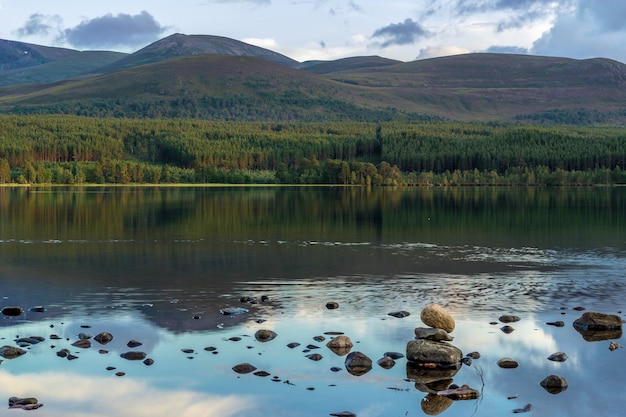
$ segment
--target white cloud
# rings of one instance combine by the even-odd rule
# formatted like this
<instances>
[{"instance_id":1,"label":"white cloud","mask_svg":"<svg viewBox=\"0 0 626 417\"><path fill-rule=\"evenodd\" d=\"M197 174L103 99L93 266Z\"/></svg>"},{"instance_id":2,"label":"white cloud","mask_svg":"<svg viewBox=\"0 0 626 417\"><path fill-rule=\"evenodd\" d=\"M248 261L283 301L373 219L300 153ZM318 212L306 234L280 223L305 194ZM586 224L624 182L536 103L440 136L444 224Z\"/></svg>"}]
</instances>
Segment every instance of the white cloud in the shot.
<instances>
[{"instance_id":1,"label":"white cloud","mask_svg":"<svg viewBox=\"0 0 626 417\"><path fill-rule=\"evenodd\" d=\"M444 56L464 54L472 52L470 49L457 46L449 45L447 46L441 46L427 47L420 50L417 59L424 59Z\"/></svg>"}]
</instances>

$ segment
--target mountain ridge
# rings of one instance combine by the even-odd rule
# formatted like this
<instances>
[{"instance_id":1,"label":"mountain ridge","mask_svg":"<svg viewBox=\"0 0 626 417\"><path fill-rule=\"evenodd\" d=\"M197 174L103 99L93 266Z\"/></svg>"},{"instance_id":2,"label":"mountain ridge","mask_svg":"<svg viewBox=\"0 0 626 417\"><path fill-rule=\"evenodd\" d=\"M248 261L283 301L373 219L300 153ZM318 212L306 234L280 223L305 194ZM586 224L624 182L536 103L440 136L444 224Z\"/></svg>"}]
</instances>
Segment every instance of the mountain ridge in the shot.
<instances>
[{"instance_id":1,"label":"mountain ridge","mask_svg":"<svg viewBox=\"0 0 626 417\"><path fill-rule=\"evenodd\" d=\"M568 58L508 54L476 53L405 62L375 56L345 58L332 61L311 61L300 63L275 52L230 39L216 36L175 34L153 43L132 54L125 54L98 68L80 72L75 69L72 77L46 84L14 85L0 88L0 111L11 113L60 112L100 116L135 117L188 117L236 119L240 114L248 120L287 120L299 117L319 119L343 119L373 117L436 117L461 120L524 121L623 124L626 120L626 64L603 58L580 60ZM91 51L75 51L56 48L38 50L31 46L33 65L1 71L0 76L16 71L28 72L38 67L71 65L70 57L87 56ZM18 66L20 46L13 45L6 65Z\"/></svg>"}]
</instances>

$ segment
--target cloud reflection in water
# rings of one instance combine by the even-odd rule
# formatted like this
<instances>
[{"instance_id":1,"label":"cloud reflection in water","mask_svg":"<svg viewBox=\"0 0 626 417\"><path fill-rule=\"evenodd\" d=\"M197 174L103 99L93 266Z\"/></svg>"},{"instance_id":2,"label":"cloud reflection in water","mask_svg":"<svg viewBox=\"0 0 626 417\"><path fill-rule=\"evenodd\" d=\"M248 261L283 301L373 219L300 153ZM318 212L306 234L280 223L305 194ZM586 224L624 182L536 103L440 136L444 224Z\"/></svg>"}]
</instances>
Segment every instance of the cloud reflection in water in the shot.
<instances>
[{"instance_id":1,"label":"cloud reflection in water","mask_svg":"<svg viewBox=\"0 0 626 417\"><path fill-rule=\"evenodd\" d=\"M232 395L218 396L187 390L170 389L166 390L154 387L142 380L127 378L112 378L92 377L65 372L50 372L15 375L6 371L0 371L0 393L4 399L12 396L25 397L35 396L43 404L46 417L107 417L116 416L153 417L211 417L215 416L232 417L243 415L256 404L253 397Z\"/></svg>"}]
</instances>

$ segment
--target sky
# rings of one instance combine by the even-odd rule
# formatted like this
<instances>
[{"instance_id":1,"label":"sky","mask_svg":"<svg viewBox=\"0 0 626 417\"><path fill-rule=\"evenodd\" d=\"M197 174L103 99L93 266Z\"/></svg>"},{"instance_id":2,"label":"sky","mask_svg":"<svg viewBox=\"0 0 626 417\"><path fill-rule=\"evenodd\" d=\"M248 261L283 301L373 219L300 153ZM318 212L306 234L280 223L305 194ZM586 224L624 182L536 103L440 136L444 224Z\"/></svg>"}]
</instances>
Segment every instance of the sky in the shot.
<instances>
[{"instance_id":1,"label":"sky","mask_svg":"<svg viewBox=\"0 0 626 417\"><path fill-rule=\"evenodd\" d=\"M376 55L406 61L473 52L494 52L566 57L580 59L603 57L626 63L626 1L620 0L269 0L109 0L105 1L47 0L0 0L0 39L83 50L108 50L134 52L161 38L176 33L224 36L273 50L298 61L336 59L354 56Z\"/></svg>"}]
</instances>

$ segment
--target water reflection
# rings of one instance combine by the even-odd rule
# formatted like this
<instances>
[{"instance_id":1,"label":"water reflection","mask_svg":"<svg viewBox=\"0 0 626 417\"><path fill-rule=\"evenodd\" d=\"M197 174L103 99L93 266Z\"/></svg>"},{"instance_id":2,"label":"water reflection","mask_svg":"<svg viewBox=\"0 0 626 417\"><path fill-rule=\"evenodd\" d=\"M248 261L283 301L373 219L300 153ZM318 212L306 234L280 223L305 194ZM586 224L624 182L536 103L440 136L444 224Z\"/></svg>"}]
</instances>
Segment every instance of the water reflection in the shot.
<instances>
[{"instance_id":1,"label":"water reflection","mask_svg":"<svg viewBox=\"0 0 626 417\"><path fill-rule=\"evenodd\" d=\"M501 416L532 402L536 414L560 416L618 415L626 404L619 391L623 379L616 364L625 360L625 349L608 351L608 340L589 342L572 328L576 306L623 316L626 260L626 189L534 189L374 190L327 188L149 188L49 190L0 188L0 264L1 304L25 307L24 316L0 319L0 336L10 345L17 335L39 335L47 338L21 358L1 363L0 396L38 396L48 415L185 415L308 416L350 410L360 416L418 415L451 415ZM442 380L481 389L480 400L449 402L432 396L436 377L408 374L404 361L387 370L375 364L384 352L402 351L418 325L421 308L432 302L442 303L457 319L454 344L464 352L479 351L482 357ZM357 377L346 371L343 358L312 338L329 332L345 332L374 363L373 370ZM115 336L105 355L98 353L99 346L79 351L70 345L87 324L90 332L109 331ZM138 339L155 365L132 364L119 357L130 339ZM549 395L538 383L552 372L565 376L571 387L557 395ZM492 324L503 312L523 317L508 335ZM237 375L230 368L247 361L270 376ZM277 339L261 344L252 337L259 328L276 331ZM521 363L517 369L500 369L495 363L505 355ZM244 307L250 312L232 317L220 314L220 309ZM547 360L549 354L563 350L570 358L561 364ZM67 347L80 358L69 362L54 353ZM269 301L242 305L241 295L258 299L265 294ZM389 311L407 310L412 315L401 320L388 316ZM305 357L314 351L323 357L317 362ZM28 311L33 305L45 305L45 312ZM545 324L559 319L566 325L559 328ZM127 373L116 378L107 365ZM339 309L325 309L328 301L338 302ZM319 348L304 352L311 343Z\"/></svg>"},{"instance_id":2,"label":"water reflection","mask_svg":"<svg viewBox=\"0 0 626 417\"><path fill-rule=\"evenodd\" d=\"M95 377L68 371L50 372L46 371L28 374L14 374L0 369L0 397L7 398L11 396L35 396L45 407L38 412L51 417L107 417L114 416L165 417L178 416L185 417L244 416L249 409L256 407L253 396L240 396L236 395L220 396L173 387L161 388L153 386L148 381L127 378L103 377Z\"/></svg>"}]
</instances>

